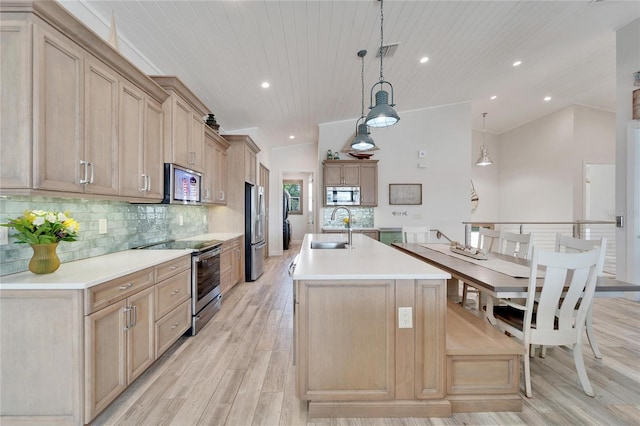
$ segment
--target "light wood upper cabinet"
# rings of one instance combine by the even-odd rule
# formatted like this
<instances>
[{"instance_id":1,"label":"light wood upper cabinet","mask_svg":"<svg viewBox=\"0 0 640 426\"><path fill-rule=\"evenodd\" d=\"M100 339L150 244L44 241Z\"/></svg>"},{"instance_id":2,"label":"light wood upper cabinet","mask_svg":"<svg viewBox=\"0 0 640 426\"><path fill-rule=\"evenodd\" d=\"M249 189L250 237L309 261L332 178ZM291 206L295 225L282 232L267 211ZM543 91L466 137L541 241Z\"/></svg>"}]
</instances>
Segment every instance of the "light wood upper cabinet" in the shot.
<instances>
[{"instance_id":1,"label":"light wood upper cabinet","mask_svg":"<svg viewBox=\"0 0 640 426\"><path fill-rule=\"evenodd\" d=\"M118 97L118 75L100 61L86 54L85 59L85 101L84 105L85 117L84 160L88 163L89 181L85 186L85 192L99 194L114 195L118 194L118 152L119 146L118 123L118 110L119 106Z\"/></svg>"},{"instance_id":2,"label":"light wood upper cabinet","mask_svg":"<svg viewBox=\"0 0 640 426\"><path fill-rule=\"evenodd\" d=\"M257 172L257 157L255 152L247 146L245 149L245 181L253 184L257 184L256 176Z\"/></svg>"},{"instance_id":3,"label":"light wood upper cabinet","mask_svg":"<svg viewBox=\"0 0 640 426\"><path fill-rule=\"evenodd\" d=\"M360 194L360 198L361 206L377 206L378 202L377 198L378 192L378 179L377 170L378 166L376 161L375 163L360 164L360 185L361 189Z\"/></svg>"},{"instance_id":4,"label":"light wood upper cabinet","mask_svg":"<svg viewBox=\"0 0 640 426\"><path fill-rule=\"evenodd\" d=\"M203 183L203 203L226 204L227 184L228 179L227 162L227 150L230 144L211 129L205 126L204 170Z\"/></svg>"},{"instance_id":5,"label":"light wood upper cabinet","mask_svg":"<svg viewBox=\"0 0 640 426\"><path fill-rule=\"evenodd\" d=\"M356 186L360 185L360 165L355 161L350 161L332 160L331 162L327 161L324 162L324 178L325 186Z\"/></svg>"},{"instance_id":6,"label":"light wood upper cabinet","mask_svg":"<svg viewBox=\"0 0 640 426\"><path fill-rule=\"evenodd\" d=\"M2 95L0 102L2 120L0 148L0 193L18 195L49 195L53 192L93 198L125 197L129 200L153 197L162 199L163 132L153 131L153 153L148 162L143 154L134 152L146 138L146 102L159 106L170 96L160 87L56 2L3 3L0 25L0 50L3 56L1 73ZM149 185L149 176L155 185L141 194L139 188ZM157 112L149 127L158 127ZM128 160L126 166L119 163L124 157ZM120 170L128 170L124 177Z\"/></svg>"},{"instance_id":7,"label":"light wood upper cabinet","mask_svg":"<svg viewBox=\"0 0 640 426\"><path fill-rule=\"evenodd\" d=\"M150 76L154 81L170 94L170 99L163 103L164 123L165 162L178 164L204 173L205 166L204 153L204 118L210 111L176 76Z\"/></svg>"},{"instance_id":8,"label":"light wood upper cabinet","mask_svg":"<svg viewBox=\"0 0 640 426\"><path fill-rule=\"evenodd\" d=\"M325 160L323 163L323 170L324 188L334 186L360 186L360 205L370 207L377 206L378 180L377 170L378 166L378 160L359 160L355 161L345 160ZM323 202L326 207L326 197L323 196Z\"/></svg>"},{"instance_id":9,"label":"light wood upper cabinet","mask_svg":"<svg viewBox=\"0 0 640 426\"><path fill-rule=\"evenodd\" d=\"M91 165L85 160L83 126L84 122L83 97L84 89L83 60L84 52L74 43L57 31L44 24L34 28L35 45L33 74L35 130L34 141L34 189L73 192L82 192L91 175Z\"/></svg>"},{"instance_id":10,"label":"light wood upper cabinet","mask_svg":"<svg viewBox=\"0 0 640 426\"><path fill-rule=\"evenodd\" d=\"M8 20L3 19L0 23L0 42L2 57L0 64L0 85L2 92L0 99L0 115L2 122L0 129L0 182L0 188L30 188L32 184L31 164L32 152L32 131L30 118L32 107L32 93L31 84L32 56L31 52L32 40L32 26L29 22Z\"/></svg>"},{"instance_id":11,"label":"light wood upper cabinet","mask_svg":"<svg viewBox=\"0 0 640 426\"><path fill-rule=\"evenodd\" d=\"M120 183L119 194L124 196L159 200L163 199L163 158L162 127L163 123L162 106L131 84L122 81L120 93L120 146L119 169Z\"/></svg>"}]
</instances>

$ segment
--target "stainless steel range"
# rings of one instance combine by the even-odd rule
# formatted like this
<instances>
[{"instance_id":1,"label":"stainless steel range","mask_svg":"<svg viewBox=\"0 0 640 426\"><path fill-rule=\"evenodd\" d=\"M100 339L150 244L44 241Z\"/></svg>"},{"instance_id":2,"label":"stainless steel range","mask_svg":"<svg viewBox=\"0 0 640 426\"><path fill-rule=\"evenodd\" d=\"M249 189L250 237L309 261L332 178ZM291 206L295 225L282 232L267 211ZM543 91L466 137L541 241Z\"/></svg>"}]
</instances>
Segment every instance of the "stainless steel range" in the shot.
<instances>
[{"instance_id":1,"label":"stainless steel range","mask_svg":"<svg viewBox=\"0 0 640 426\"><path fill-rule=\"evenodd\" d=\"M220 281L220 257L222 241L218 240L201 241L195 240L172 240L138 247L134 249L192 249L192 272L191 276L192 290L192 310L193 316L190 334L195 335L219 310L221 306Z\"/></svg>"}]
</instances>

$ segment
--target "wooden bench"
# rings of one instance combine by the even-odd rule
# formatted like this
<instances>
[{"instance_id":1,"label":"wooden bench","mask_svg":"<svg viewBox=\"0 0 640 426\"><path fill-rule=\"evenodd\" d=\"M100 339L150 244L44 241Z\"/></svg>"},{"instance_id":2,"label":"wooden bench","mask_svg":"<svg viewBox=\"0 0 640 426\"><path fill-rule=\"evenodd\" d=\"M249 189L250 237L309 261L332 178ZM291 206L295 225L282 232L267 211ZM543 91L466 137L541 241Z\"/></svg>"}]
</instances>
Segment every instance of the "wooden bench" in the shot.
<instances>
[{"instance_id":1,"label":"wooden bench","mask_svg":"<svg viewBox=\"0 0 640 426\"><path fill-rule=\"evenodd\" d=\"M500 332L484 320L476 316L449 299L446 320L446 372L447 376L446 395L452 406L452 412L511 411L522 411L522 401L519 393L520 365L520 356L525 354L523 346Z\"/></svg>"}]
</instances>

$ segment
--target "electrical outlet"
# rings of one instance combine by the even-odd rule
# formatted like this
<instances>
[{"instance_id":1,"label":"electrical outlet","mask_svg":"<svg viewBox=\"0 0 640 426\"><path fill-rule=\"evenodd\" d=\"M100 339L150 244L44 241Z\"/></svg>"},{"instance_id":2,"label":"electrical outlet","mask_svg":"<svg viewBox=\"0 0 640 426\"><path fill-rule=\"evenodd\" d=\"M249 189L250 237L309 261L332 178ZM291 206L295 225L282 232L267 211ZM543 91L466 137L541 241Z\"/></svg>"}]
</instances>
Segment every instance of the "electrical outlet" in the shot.
<instances>
[{"instance_id":1,"label":"electrical outlet","mask_svg":"<svg viewBox=\"0 0 640 426\"><path fill-rule=\"evenodd\" d=\"M9 244L8 237L8 228L4 227L0 227L0 245L5 245Z\"/></svg>"},{"instance_id":2,"label":"electrical outlet","mask_svg":"<svg viewBox=\"0 0 640 426\"><path fill-rule=\"evenodd\" d=\"M426 156L426 151L424 150L419 150L418 153L418 157L421 158L425 158Z\"/></svg>"},{"instance_id":3,"label":"electrical outlet","mask_svg":"<svg viewBox=\"0 0 640 426\"><path fill-rule=\"evenodd\" d=\"M107 219L102 218L104 219L99 219L99 231L98 229L99 234L106 234L107 232L108 227L107 223Z\"/></svg>"},{"instance_id":4,"label":"electrical outlet","mask_svg":"<svg viewBox=\"0 0 640 426\"><path fill-rule=\"evenodd\" d=\"M412 307L398 307L398 328L412 328Z\"/></svg>"},{"instance_id":5,"label":"electrical outlet","mask_svg":"<svg viewBox=\"0 0 640 426\"><path fill-rule=\"evenodd\" d=\"M183 216L181 214L179 217L179 225L181 226L185 225L184 224Z\"/></svg>"}]
</instances>

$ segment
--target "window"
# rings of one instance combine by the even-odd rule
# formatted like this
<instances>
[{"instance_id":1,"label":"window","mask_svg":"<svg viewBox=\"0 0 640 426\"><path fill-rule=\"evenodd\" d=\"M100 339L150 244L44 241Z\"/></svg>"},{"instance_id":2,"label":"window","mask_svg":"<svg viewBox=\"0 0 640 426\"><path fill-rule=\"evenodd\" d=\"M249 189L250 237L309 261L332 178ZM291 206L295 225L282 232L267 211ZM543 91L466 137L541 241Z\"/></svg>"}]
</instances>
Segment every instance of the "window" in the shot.
<instances>
[{"instance_id":1,"label":"window","mask_svg":"<svg viewBox=\"0 0 640 426\"><path fill-rule=\"evenodd\" d=\"M291 195L290 199L289 214L303 214L303 180L284 180L283 186L286 191Z\"/></svg>"}]
</instances>

